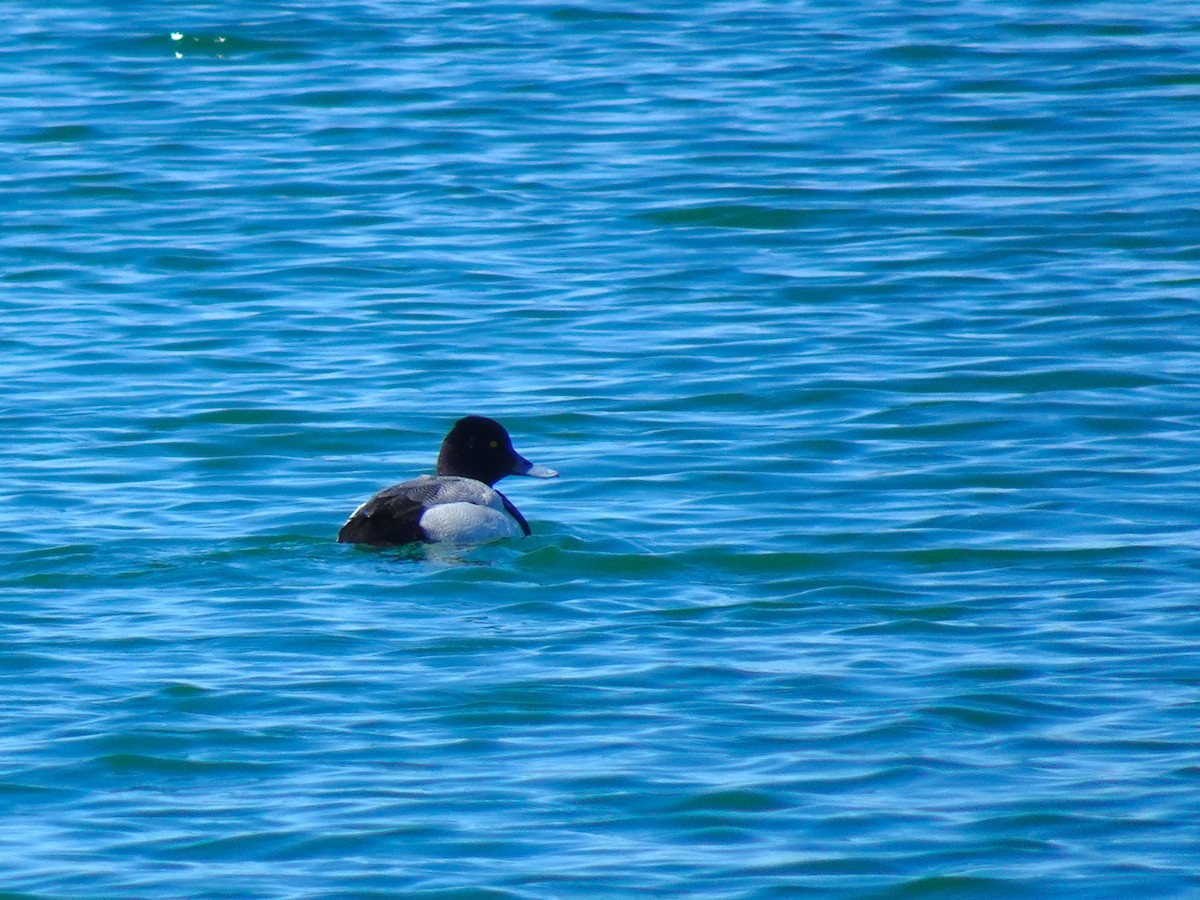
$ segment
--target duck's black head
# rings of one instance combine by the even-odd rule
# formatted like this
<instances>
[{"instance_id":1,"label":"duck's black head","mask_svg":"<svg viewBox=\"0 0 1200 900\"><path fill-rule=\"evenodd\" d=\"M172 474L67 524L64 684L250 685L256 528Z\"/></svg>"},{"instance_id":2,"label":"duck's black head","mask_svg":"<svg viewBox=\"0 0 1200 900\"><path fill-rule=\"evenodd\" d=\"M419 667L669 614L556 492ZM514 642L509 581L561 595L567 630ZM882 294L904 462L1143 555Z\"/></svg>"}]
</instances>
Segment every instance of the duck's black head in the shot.
<instances>
[{"instance_id":1,"label":"duck's black head","mask_svg":"<svg viewBox=\"0 0 1200 900\"><path fill-rule=\"evenodd\" d=\"M542 466L533 464L515 451L508 433L501 424L490 418L479 416L468 416L457 421L442 443L437 464L437 474L472 478L490 486L507 475L524 475L543 478L555 477L557 472Z\"/></svg>"}]
</instances>

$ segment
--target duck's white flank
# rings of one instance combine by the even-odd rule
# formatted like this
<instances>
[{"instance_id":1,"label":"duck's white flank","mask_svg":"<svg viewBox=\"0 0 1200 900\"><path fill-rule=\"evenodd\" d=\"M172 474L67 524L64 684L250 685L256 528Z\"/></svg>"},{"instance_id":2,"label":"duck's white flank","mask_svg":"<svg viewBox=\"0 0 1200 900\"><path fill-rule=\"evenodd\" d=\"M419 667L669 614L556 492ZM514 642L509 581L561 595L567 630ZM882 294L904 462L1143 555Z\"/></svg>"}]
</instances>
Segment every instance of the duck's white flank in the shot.
<instances>
[{"instance_id":1,"label":"duck's white flank","mask_svg":"<svg viewBox=\"0 0 1200 900\"><path fill-rule=\"evenodd\" d=\"M524 534L520 526L502 507L498 510L491 507L468 502L439 503L425 511L418 522L433 542L472 543L519 537Z\"/></svg>"}]
</instances>

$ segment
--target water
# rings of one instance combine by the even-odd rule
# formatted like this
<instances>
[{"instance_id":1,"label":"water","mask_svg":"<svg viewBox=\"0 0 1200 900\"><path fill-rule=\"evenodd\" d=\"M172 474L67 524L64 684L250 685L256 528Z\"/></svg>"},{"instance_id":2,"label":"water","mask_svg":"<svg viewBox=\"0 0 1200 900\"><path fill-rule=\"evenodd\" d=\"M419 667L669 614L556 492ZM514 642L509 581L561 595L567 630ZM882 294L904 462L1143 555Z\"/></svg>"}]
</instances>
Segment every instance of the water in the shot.
<instances>
[{"instance_id":1,"label":"water","mask_svg":"<svg viewBox=\"0 0 1200 900\"><path fill-rule=\"evenodd\" d=\"M52 9L16 0L0 33L3 167L0 502L0 890L31 897L702 897L1195 896L1200 786L1198 667L1200 272L1200 27L1189 4L612 3L60 4ZM471 411L500 418L525 456L564 473L556 482L504 482L535 531L525 540L417 554L334 544L344 516L375 489L429 469L448 424Z\"/></svg>"}]
</instances>

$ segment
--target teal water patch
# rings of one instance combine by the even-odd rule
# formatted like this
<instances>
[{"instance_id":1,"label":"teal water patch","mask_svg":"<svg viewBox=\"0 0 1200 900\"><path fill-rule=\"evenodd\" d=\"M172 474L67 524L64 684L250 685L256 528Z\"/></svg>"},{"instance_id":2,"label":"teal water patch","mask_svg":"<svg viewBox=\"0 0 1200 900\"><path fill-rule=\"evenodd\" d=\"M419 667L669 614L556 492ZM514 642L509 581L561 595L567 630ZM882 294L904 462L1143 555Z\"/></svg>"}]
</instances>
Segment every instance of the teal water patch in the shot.
<instances>
[{"instance_id":1,"label":"teal water patch","mask_svg":"<svg viewBox=\"0 0 1200 900\"><path fill-rule=\"evenodd\" d=\"M799 210L750 205L726 204L647 212L644 217L653 224L665 226L705 227L757 230L792 230L803 227L831 211L813 210Z\"/></svg>"}]
</instances>

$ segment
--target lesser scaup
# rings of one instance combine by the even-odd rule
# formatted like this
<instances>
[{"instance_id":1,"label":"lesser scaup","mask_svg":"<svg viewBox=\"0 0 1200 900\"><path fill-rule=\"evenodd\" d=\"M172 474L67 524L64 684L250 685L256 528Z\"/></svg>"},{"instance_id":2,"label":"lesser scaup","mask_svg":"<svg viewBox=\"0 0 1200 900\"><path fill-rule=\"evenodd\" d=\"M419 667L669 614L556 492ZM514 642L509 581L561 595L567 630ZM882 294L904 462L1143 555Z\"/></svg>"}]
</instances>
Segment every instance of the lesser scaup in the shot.
<instances>
[{"instance_id":1,"label":"lesser scaup","mask_svg":"<svg viewBox=\"0 0 1200 900\"><path fill-rule=\"evenodd\" d=\"M472 543L531 534L528 523L511 502L491 485L507 475L523 475L541 478L554 478L558 472L530 462L515 451L508 433L497 421L481 416L468 416L457 421L443 441L438 458L436 476L423 476L383 489L356 509L341 529L336 540L345 543L402 544L417 542L441 542Z\"/></svg>"}]
</instances>

